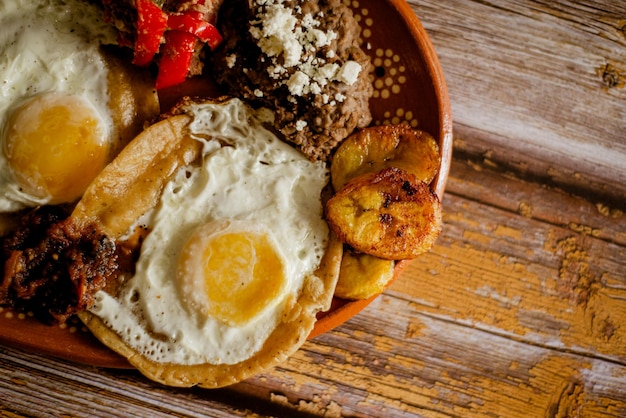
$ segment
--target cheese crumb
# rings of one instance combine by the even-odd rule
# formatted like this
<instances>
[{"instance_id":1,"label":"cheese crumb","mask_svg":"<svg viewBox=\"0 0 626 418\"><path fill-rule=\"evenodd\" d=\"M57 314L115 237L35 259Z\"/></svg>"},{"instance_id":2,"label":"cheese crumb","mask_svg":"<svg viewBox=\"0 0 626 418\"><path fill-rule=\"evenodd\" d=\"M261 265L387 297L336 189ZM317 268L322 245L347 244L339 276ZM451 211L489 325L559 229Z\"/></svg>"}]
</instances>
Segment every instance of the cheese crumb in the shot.
<instances>
[{"instance_id":1,"label":"cheese crumb","mask_svg":"<svg viewBox=\"0 0 626 418\"><path fill-rule=\"evenodd\" d=\"M322 91L321 87L320 86L317 82L313 82L309 85L309 89L310 93L317 95L321 93Z\"/></svg>"},{"instance_id":2,"label":"cheese crumb","mask_svg":"<svg viewBox=\"0 0 626 418\"><path fill-rule=\"evenodd\" d=\"M308 85L310 81L310 77L309 77L301 71L296 71L289 79L287 82L287 85L291 94L295 96L303 96L304 87Z\"/></svg>"},{"instance_id":3,"label":"cheese crumb","mask_svg":"<svg viewBox=\"0 0 626 418\"><path fill-rule=\"evenodd\" d=\"M297 131L301 131L306 127L308 123L306 121L302 120L298 120L296 123L296 129Z\"/></svg>"},{"instance_id":4,"label":"cheese crumb","mask_svg":"<svg viewBox=\"0 0 626 418\"><path fill-rule=\"evenodd\" d=\"M267 6L263 15L260 21L255 21L249 30L252 36L259 41L259 48L270 57L277 57L283 55L284 59L284 66L289 67L295 66L300 61L302 50L300 43L295 35L295 30L297 19L292 12L281 4L267 2Z\"/></svg>"},{"instance_id":5,"label":"cheese crumb","mask_svg":"<svg viewBox=\"0 0 626 418\"><path fill-rule=\"evenodd\" d=\"M339 72L340 68L338 64L332 63L334 64L326 64L323 66L318 68L317 73L319 79L322 80L331 80L335 79L336 75Z\"/></svg>"},{"instance_id":6,"label":"cheese crumb","mask_svg":"<svg viewBox=\"0 0 626 418\"><path fill-rule=\"evenodd\" d=\"M297 7L293 10L283 6L283 0L256 0L257 10L257 19L251 22L250 33L258 42L259 47L266 55L272 59L272 63L267 70L271 78L278 81L283 80L281 84L286 85L291 95L301 97L310 94L320 94L322 88L331 82L338 82L350 85L355 84L362 67L355 61L347 61L341 66L335 63L327 63L326 59L316 56L320 48L331 46L333 41L337 39L338 34L332 30L326 31L319 29L320 21L310 14L306 14L299 19L294 13L302 14L301 8ZM326 58L331 59L337 55L330 48L326 53ZM324 17L321 12L319 16Z\"/></svg>"},{"instance_id":7,"label":"cheese crumb","mask_svg":"<svg viewBox=\"0 0 626 418\"><path fill-rule=\"evenodd\" d=\"M350 60L345 63L344 64L339 71L338 78L341 81L349 85L353 85L357 80L359 74L361 70L361 65L355 61Z\"/></svg>"},{"instance_id":8,"label":"cheese crumb","mask_svg":"<svg viewBox=\"0 0 626 418\"><path fill-rule=\"evenodd\" d=\"M226 58L226 63L229 69L230 68L234 68L234 67L236 64L237 59L237 55L236 54L232 54L227 57Z\"/></svg>"}]
</instances>

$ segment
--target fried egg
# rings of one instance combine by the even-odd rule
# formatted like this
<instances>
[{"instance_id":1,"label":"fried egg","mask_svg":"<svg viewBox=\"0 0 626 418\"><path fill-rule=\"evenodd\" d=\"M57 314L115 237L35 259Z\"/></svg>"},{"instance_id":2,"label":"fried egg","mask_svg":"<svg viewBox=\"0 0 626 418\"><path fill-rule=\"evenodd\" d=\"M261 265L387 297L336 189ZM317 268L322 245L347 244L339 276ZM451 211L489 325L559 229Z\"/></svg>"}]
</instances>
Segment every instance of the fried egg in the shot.
<instances>
[{"instance_id":1,"label":"fried egg","mask_svg":"<svg viewBox=\"0 0 626 418\"><path fill-rule=\"evenodd\" d=\"M193 118L188 127L189 135L202 143L201 162L178 169L163 189L159 203L133 226L150 230L142 245L134 274L113 295L102 290L96 294L96 303L90 310L132 350L152 362L182 365L215 364L233 365L248 359L260 350L271 335L292 312L307 280L319 266L329 239L329 230L322 216L321 193L328 181L328 169L323 162L312 162L264 128L254 111L237 98L226 102L194 104L184 109Z\"/></svg>"},{"instance_id":2,"label":"fried egg","mask_svg":"<svg viewBox=\"0 0 626 418\"><path fill-rule=\"evenodd\" d=\"M99 49L102 44L115 44L116 36L115 29L101 20L101 10L88 2L77 0L1 0L0 5L0 140L2 144L0 155L0 212L11 212L30 206L70 202L79 197L89 183L100 171L108 160L112 142L116 134L112 116L108 106L107 63Z\"/></svg>"}]
</instances>

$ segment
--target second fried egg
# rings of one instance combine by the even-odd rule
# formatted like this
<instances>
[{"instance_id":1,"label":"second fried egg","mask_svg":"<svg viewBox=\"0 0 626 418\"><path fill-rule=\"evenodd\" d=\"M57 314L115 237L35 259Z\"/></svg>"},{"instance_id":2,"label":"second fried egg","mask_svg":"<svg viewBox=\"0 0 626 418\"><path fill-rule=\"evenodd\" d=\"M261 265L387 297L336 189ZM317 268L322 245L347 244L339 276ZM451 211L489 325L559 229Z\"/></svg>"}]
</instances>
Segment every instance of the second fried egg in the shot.
<instances>
[{"instance_id":1,"label":"second fried egg","mask_svg":"<svg viewBox=\"0 0 626 418\"><path fill-rule=\"evenodd\" d=\"M326 249L330 233L322 215L321 192L328 181L328 170L322 162L314 163L263 127L251 109L236 98L225 102L196 104L185 110L194 118L189 127L190 135L203 143L201 165L181 168L165 186L158 205L137 223L151 230L143 243L134 274L115 295L100 291L92 311L131 348L152 361L184 365L207 364L235 364L249 358L260 349L302 292L306 276L314 274Z\"/></svg>"},{"instance_id":2,"label":"second fried egg","mask_svg":"<svg viewBox=\"0 0 626 418\"><path fill-rule=\"evenodd\" d=\"M108 161L113 142L117 140L116 125L109 106L108 65L100 49L101 45L115 44L116 34L113 28L101 19L101 10L87 2L76 0L3 0L0 5L0 137L3 146L0 155L0 212L11 212L30 206L70 202L79 197L89 183Z\"/></svg>"}]
</instances>

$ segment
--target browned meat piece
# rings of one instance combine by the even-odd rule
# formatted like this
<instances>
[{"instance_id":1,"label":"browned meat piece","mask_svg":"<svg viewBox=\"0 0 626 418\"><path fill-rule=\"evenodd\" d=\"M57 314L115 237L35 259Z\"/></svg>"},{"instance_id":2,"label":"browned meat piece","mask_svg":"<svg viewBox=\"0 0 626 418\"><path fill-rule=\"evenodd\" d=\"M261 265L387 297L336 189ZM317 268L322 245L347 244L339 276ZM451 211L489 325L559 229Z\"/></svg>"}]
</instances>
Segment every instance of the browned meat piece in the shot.
<instances>
[{"instance_id":1,"label":"browned meat piece","mask_svg":"<svg viewBox=\"0 0 626 418\"><path fill-rule=\"evenodd\" d=\"M2 240L3 260L5 264L4 276L0 285L0 304L22 311L31 311L39 319L47 323L62 323L71 315L89 308L94 303L94 294L105 285L107 278L117 270L117 259L114 243L96 228L92 226L82 229L77 228L59 207L46 207L27 214L23 219L20 227Z\"/></svg>"}]
</instances>

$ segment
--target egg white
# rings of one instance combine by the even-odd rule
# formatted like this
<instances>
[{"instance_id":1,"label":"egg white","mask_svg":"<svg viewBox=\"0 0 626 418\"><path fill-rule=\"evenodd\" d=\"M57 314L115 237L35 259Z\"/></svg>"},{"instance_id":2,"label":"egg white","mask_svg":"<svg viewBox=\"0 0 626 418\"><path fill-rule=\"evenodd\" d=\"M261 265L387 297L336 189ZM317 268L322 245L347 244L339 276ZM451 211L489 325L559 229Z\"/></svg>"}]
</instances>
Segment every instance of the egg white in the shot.
<instances>
[{"instance_id":1,"label":"egg white","mask_svg":"<svg viewBox=\"0 0 626 418\"><path fill-rule=\"evenodd\" d=\"M328 239L328 227L322 216L321 192L328 180L328 171L323 162L312 163L303 154L284 143L263 127L250 108L235 98L223 104L195 104L186 110L194 117L190 128L192 136L203 143L203 160L201 166L181 168L164 189L159 205L140 220L152 229L143 243L135 274L115 297L101 290L90 312L99 317L131 347L153 361L181 364L233 364L245 360L257 352L280 321L285 308L300 293L304 277L313 273L322 258ZM176 279L177 264L182 248L196 229L208 223L230 218L242 229L248 223L270 233L285 266L286 285L278 297L255 317L241 325L231 325L204 314L196 306L197 298L187 298Z\"/></svg>"},{"instance_id":2,"label":"egg white","mask_svg":"<svg viewBox=\"0 0 626 418\"><path fill-rule=\"evenodd\" d=\"M0 138L4 137L7 122L12 112L37 95L48 93L80 95L94 108L105 129L111 129L113 122L108 110L107 79L107 65L99 50L100 44L116 44L116 30L102 20L102 11L90 3L79 0L1 0L0 5ZM23 208L47 203L50 198L28 195L17 185L3 153L0 153L0 212L12 212Z\"/></svg>"}]
</instances>

